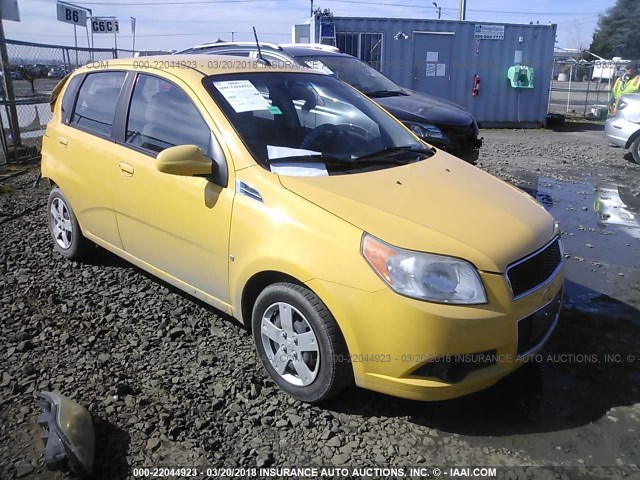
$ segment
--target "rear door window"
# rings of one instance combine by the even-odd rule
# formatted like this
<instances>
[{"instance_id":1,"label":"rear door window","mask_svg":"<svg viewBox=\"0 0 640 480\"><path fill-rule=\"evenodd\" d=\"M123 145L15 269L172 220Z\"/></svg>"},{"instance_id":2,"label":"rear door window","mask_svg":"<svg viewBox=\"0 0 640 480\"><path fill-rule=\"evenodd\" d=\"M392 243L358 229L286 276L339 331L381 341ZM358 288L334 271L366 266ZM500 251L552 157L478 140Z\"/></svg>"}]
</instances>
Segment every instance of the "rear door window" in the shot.
<instances>
[{"instance_id":1,"label":"rear door window","mask_svg":"<svg viewBox=\"0 0 640 480\"><path fill-rule=\"evenodd\" d=\"M105 137L110 137L112 132L114 116L121 89L124 83L126 72L99 72L87 75L80 89L71 120L72 124Z\"/></svg>"}]
</instances>

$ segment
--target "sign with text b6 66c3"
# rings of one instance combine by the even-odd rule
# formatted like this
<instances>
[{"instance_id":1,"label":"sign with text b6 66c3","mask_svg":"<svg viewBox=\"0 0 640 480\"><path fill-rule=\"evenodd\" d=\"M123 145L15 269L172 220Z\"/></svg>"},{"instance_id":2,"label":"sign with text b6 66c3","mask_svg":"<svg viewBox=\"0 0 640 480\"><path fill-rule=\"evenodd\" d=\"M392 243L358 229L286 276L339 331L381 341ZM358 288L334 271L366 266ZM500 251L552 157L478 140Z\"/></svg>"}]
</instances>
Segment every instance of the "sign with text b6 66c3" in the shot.
<instances>
[{"instance_id":1,"label":"sign with text b6 66c3","mask_svg":"<svg viewBox=\"0 0 640 480\"><path fill-rule=\"evenodd\" d=\"M73 7L65 4L58 3L56 4L57 10L57 20L67 23L82 26L86 26L86 11L82 9Z\"/></svg>"},{"instance_id":2,"label":"sign with text b6 66c3","mask_svg":"<svg viewBox=\"0 0 640 480\"><path fill-rule=\"evenodd\" d=\"M119 33L119 24L117 19L112 17L91 17L91 24L92 32L94 33L101 34L99 33L110 34Z\"/></svg>"}]
</instances>

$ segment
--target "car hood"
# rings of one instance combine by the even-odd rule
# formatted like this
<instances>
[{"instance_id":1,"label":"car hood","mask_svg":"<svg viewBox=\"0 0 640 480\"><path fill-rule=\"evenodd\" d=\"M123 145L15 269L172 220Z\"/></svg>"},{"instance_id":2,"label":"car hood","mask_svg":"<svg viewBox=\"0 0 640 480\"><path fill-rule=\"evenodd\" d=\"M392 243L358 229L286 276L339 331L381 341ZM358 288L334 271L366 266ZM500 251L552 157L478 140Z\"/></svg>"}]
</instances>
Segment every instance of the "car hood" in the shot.
<instances>
[{"instance_id":1,"label":"car hood","mask_svg":"<svg viewBox=\"0 0 640 480\"><path fill-rule=\"evenodd\" d=\"M527 255L545 245L554 235L554 220L531 196L464 162L442 151L423 161L394 168L354 174L318 177L280 176L280 181L285 188L365 231L392 245L413 250L453 256L471 261L479 270L502 273L510 263Z\"/></svg>"},{"instance_id":2,"label":"car hood","mask_svg":"<svg viewBox=\"0 0 640 480\"><path fill-rule=\"evenodd\" d=\"M427 94L404 90L411 95L403 96L379 97L373 99L379 104L401 121L410 121L440 125L465 126L473 122L473 118L471 114L460 106L446 100L435 97Z\"/></svg>"}]
</instances>

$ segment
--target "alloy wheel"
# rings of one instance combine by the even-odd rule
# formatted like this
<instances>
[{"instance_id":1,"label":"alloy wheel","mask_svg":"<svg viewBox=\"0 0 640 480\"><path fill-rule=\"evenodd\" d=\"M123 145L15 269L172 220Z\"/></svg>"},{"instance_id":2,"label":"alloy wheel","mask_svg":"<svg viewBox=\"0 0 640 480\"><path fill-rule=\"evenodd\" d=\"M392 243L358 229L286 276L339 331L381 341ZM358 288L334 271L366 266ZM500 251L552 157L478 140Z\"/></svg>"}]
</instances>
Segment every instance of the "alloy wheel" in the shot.
<instances>
[{"instance_id":1,"label":"alloy wheel","mask_svg":"<svg viewBox=\"0 0 640 480\"><path fill-rule=\"evenodd\" d=\"M260 326L262 343L269 362L274 369L284 380L293 385L300 386L306 386L312 383L317 377L321 361L317 338L309 322L301 312L290 304L283 302L278 302L269 306L263 313Z\"/></svg>"},{"instance_id":2,"label":"alloy wheel","mask_svg":"<svg viewBox=\"0 0 640 480\"><path fill-rule=\"evenodd\" d=\"M66 250L71 246L72 240L73 228L69 210L64 201L60 198L54 198L51 203L50 214L51 218L50 218L53 236L57 244L62 248Z\"/></svg>"}]
</instances>

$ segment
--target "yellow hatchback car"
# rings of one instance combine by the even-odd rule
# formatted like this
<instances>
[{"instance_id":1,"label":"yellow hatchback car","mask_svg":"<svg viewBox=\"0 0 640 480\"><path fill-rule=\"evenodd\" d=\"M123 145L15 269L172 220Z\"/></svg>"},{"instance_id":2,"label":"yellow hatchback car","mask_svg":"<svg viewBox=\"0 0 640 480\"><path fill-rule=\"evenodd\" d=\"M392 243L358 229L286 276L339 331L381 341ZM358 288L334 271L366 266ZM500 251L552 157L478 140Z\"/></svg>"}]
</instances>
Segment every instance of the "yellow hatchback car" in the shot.
<instances>
[{"instance_id":1,"label":"yellow hatchback car","mask_svg":"<svg viewBox=\"0 0 640 480\"><path fill-rule=\"evenodd\" d=\"M335 395L353 380L361 387L401 397L420 400L448 399L488 387L523 363L544 344L556 325L561 303L564 268L560 232L552 217L531 197L467 163L427 145L367 97L328 74L240 58L205 55L111 60L107 65L83 67L64 79L52 95L53 118L48 125L42 147L42 174L52 184L47 213L54 248L66 258L77 259L91 252L96 244L243 322L253 333L256 349L267 373L282 390L303 401L318 402Z\"/></svg>"}]
</instances>

